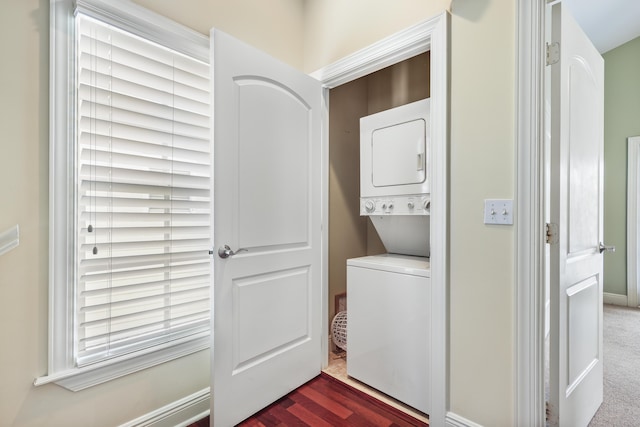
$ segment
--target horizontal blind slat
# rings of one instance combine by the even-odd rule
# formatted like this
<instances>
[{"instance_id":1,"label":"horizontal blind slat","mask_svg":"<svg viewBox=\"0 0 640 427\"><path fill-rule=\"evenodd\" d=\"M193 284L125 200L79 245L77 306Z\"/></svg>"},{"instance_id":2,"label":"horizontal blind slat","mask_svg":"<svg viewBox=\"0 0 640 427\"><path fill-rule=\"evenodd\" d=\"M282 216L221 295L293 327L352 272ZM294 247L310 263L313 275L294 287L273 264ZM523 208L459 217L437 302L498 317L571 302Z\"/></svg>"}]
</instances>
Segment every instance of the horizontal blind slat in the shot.
<instances>
[{"instance_id":1,"label":"horizontal blind slat","mask_svg":"<svg viewBox=\"0 0 640 427\"><path fill-rule=\"evenodd\" d=\"M151 142L138 141L121 139L113 136L94 134L83 132L79 137L79 148L93 150L110 150L116 153L139 155L143 153L146 156L152 158L166 158L170 156L179 161L196 164L209 164L209 147L205 145L209 141L202 141L204 151L191 148L189 149L178 146L176 144L170 145L157 144L155 141ZM196 145L191 142L190 146Z\"/></svg>"},{"instance_id":2,"label":"horizontal blind slat","mask_svg":"<svg viewBox=\"0 0 640 427\"><path fill-rule=\"evenodd\" d=\"M103 151L82 149L80 153L80 158L85 164L90 163L97 166L113 167L122 169L148 171L159 171L174 174L192 175L208 177L210 173L210 168L208 164L186 162L168 158L163 159L154 157L130 154L123 154L111 151Z\"/></svg>"},{"instance_id":3,"label":"horizontal blind slat","mask_svg":"<svg viewBox=\"0 0 640 427\"><path fill-rule=\"evenodd\" d=\"M85 20L85 25L80 27L78 31L78 50L108 52L109 48L114 47L135 56L146 58L138 65L144 69L149 64L172 62L179 69L204 79L209 79L209 65L203 62L139 38L128 33L123 33L113 27L106 28L96 21Z\"/></svg>"},{"instance_id":4,"label":"horizontal blind slat","mask_svg":"<svg viewBox=\"0 0 640 427\"><path fill-rule=\"evenodd\" d=\"M181 134L179 129L174 128L172 132L167 132L154 129L149 129L142 126L135 126L107 121L89 117L80 116L79 121L78 134L87 133L91 135L97 135L105 137L142 142L149 144L171 146L199 151L207 153L210 153L209 138L210 134L201 132L197 135L189 135ZM92 142L90 139L90 146Z\"/></svg>"},{"instance_id":5,"label":"horizontal blind slat","mask_svg":"<svg viewBox=\"0 0 640 427\"><path fill-rule=\"evenodd\" d=\"M159 118L206 128L208 120L209 106L206 102L198 101L192 96L187 98L177 87L169 87L162 91L157 86L152 87L137 85L130 82L123 82L107 76L102 78L102 87L98 86L100 82L90 81L92 75L81 75L78 90L78 95L81 102L82 114L99 118L101 113L105 116L109 110L99 111L96 107L103 106L111 109L113 114L120 112L120 120L127 118L127 114L131 114L135 117L143 116L140 112L153 118Z\"/></svg>"},{"instance_id":6,"label":"horizontal blind slat","mask_svg":"<svg viewBox=\"0 0 640 427\"><path fill-rule=\"evenodd\" d=\"M123 342L131 341L132 338L137 339L143 339L147 340L163 336L174 339L178 336L200 333L206 327L207 319L209 315L209 311L205 309L181 316L177 316L173 319L171 328L166 327L167 321L162 319L153 321L149 318L147 323L141 323L135 326L113 332L101 333L96 333L90 336L81 338L79 343L85 346L89 351L97 349L107 344L113 345L113 343L118 341Z\"/></svg>"},{"instance_id":7,"label":"horizontal blind slat","mask_svg":"<svg viewBox=\"0 0 640 427\"><path fill-rule=\"evenodd\" d=\"M184 315L191 314L189 311L196 307L200 306L202 312L209 310L208 301L203 298L188 300L169 305L160 303L156 305L150 303L145 306L143 305L135 311L127 310L125 307L119 310L119 307L113 307L106 309L112 312L118 312L115 315L111 314L100 319L100 314L95 310L89 313L85 312L81 313L81 316L93 315L97 318L79 322L80 326L85 328L101 326L110 328L115 331L121 331L128 330L136 322L138 327L140 325L158 321L169 312L176 310Z\"/></svg>"},{"instance_id":8,"label":"horizontal blind slat","mask_svg":"<svg viewBox=\"0 0 640 427\"><path fill-rule=\"evenodd\" d=\"M103 166L90 166L85 164L80 166L80 178L84 178L104 182L112 182L125 184L156 185L159 187L167 187L174 186L182 188L209 189L211 180L208 176L203 177L179 174L172 174L161 171L145 171Z\"/></svg>"},{"instance_id":9,"label":"horizontal blind slat","mask_svg":"<svg viewBox=\"0 0 640 427\"><path fill-rule=\"evenodd\" d=\"M80 295L85 291L90 291L102 289L109 289L114 292L120 290L130 290L137 286L141 288L149 288L154 286L171 284L171 280L178 280L177 285L181 284L180 280L197 277L201 277L209 273L209 260L204 258L197 264L192 263L184 265L148 265L131 270L119 271L110 270L106 272L101 270L88 271L80 277Z\"/></svg>"},{"instance_id":10,"label":"horizontal blind slat","mask_svg":"<svg viewBox=\"0 0 640 427\"><path fill-rule=\"evenodd\" d=\"M109 334L105 337L86 340L82 338L79 342L79 346L82 350L82 354L78 359L78 364L82 366L95 361L107 359L118 355L151 347L155 345L164 344L192 337L202 337L209 329L207 320L200 318L190 318L186 316L181 324L169 330L163 328L164 324L160 322L156 325L151 325L131 330L130 335L120 334ZM209 315L205 312L203 318Z\"/></svg>"}]
</instances>

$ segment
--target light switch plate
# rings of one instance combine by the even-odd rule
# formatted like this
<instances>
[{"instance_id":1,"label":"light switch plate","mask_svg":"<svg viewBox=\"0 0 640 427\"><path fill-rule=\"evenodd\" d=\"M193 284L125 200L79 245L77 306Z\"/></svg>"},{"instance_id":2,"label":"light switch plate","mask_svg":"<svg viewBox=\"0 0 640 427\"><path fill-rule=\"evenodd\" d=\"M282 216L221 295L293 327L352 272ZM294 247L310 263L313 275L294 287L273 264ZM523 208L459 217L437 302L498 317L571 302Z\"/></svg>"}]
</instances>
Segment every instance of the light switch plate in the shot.
<instances>
[{"instance_id":1,"label":"light switch plate","mask_svg":"<svg viewBox=\"0 0 640 427\"><path fill-rule=\"evenodd\" d=\"M485 199L484 204L484 224L513 225L513 200L509 199Z\"/></svg>"}]
</instances>

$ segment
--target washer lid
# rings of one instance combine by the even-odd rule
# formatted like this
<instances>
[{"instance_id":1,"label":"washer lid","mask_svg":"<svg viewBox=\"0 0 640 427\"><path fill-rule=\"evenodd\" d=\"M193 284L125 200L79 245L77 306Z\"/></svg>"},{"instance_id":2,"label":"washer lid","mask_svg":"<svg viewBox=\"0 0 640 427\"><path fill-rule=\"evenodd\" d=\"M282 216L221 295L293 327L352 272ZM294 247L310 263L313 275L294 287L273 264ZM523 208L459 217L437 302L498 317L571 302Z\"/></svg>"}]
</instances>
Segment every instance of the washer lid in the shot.
<instances>
[{"instance_id":1,"label":"washer lid","mask_svg":"<svg viewBox=\"0 0 640 427\"><path fill-rule=\"evenodd\" d=\"M429 258L396 254L384 254L350 259L347 260L347 266L366 268L406 274L426 277L430 277L430 262Z\"/></svg>"}]
</instances>

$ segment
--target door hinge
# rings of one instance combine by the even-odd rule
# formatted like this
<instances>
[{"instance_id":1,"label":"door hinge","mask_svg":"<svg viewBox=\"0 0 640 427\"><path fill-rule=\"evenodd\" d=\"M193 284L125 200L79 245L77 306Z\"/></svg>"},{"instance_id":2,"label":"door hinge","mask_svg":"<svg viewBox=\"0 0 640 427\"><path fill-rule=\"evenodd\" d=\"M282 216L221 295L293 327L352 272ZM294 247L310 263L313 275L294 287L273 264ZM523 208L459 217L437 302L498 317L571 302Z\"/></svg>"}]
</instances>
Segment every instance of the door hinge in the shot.
<instances>
[{"instance_id":1,"label":"door hinge","mask_svg":"<svg viewBox=\"0 0 640 427\"><path fill-rule=\"evenodd\" d=\"M546 228L545 226L546 232L545 231L546 237L546 243L549 244L554 244L558 243L558 225L553 223L546 223Z\"/></svg>"},{"instance_id":2,"label":"door hinge","mask_svg":"<svg viewBox=\"0 0 640 427\"><path fill-rule=\"evenodd\" d=\"M558 42L552 43L546 43L546 65L551 65L555 64L559 61L560 57L560 46Z\"/></svg>"}]
</instances>

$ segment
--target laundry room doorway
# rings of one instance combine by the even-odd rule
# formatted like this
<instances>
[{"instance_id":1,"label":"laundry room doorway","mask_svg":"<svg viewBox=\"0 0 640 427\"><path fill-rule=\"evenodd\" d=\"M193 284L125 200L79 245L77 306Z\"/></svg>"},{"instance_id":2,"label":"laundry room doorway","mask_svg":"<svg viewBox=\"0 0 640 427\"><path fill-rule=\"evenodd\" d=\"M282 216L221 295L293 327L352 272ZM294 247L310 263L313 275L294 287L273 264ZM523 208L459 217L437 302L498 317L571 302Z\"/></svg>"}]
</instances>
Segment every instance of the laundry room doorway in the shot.
<instances>
[{"instance_id":1,"label":"laundry room doorway","mask_svg":"<svg viewBox=\"0 0 640 427\"><path fill-rule=\"evenodd\" d=\"M346 292L346 259L385 253L385 248L369 219L360 215L360 185L359 118L370 114L410 103L419 99L431 98L431 127L429 131L429 144L431 191L430 229L432 301L428 308L431 315L431 355L430 370L434 373L429 385L433 399L432 409L428 415L432 425L444 425L447 407L447 341L446 337L448 301L447 250L446 242L448 196L447 192L448 144L448 13L443 14L392 36L312 74L324 83L324 100L328 123L323 141L324 153L325 188L323 205L329 226L324 230L326 270L328 274L323 281L328 297L323 312L327 334L323 340L325 361L323 365L324 371L347 379L345 369L334 366L345 363L344 353L331 341L331 324L336 312L349 307L349 296Z\"/></svg>"}]
</instances>

